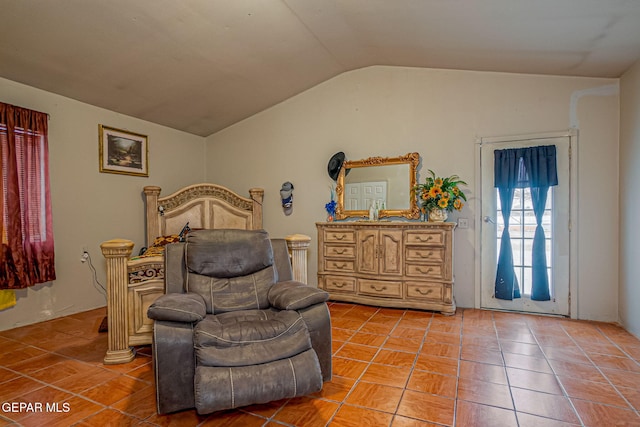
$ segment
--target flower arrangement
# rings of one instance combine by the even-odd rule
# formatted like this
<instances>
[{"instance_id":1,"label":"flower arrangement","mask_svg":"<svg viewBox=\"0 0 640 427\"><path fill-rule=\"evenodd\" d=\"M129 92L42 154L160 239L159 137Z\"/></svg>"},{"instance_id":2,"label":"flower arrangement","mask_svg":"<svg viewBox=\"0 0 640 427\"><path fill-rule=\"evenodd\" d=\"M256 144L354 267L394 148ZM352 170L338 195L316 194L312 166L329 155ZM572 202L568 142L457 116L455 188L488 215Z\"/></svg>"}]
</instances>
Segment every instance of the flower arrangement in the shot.
<instances>
[{"instance_id":1,"label":"flower arrangement","mask_svg":"<svg viewBox=\"0 0 640 427\"><path fill-rule=\"evenodd\" d=\"M330 202L325 204L325 209L327 213L327 217L328 221L333 221L334 217L335 219L336 210L335 191L332 185L329 186L330 190L330 194L331 198Z\"/></svg>"},{"instance_id":2,"label":"flower arrangement","mask_svg":"<svg viewBox=\"0 0 640 427\"><path fill-rule=\"evenodd\" d=\"M467 185L467 183L461 180L459 176L455 175L445 178L437 177L433 171L429 170L430 176L427 177L424 184L419 184L415 187L416 193L419 198L422 213L425 214L434 209L440 209L451 213L454 209L460 211L464 205L463 201L467 200L465 194L459 187L461 185Z\"/></svg>"}]
</instances>

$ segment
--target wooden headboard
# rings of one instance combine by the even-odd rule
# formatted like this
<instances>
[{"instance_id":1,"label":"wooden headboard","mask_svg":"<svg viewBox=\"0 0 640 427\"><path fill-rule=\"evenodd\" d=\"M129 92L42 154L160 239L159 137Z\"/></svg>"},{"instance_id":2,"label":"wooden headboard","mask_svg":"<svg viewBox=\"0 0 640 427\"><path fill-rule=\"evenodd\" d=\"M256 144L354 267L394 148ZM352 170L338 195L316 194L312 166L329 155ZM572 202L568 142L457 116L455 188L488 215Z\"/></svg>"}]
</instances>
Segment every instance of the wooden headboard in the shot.
<instances>
[{"instance_id":1,"label":"wooden headboard","mask_svg":"<svg viewBox=\"0 0 640 427\"><path fill-rule=\"evenodd\" d=\"M264 190L259 188L253 188L249 190L250 198L243 197L223 186L204 183L185 187L170 195L160 198L161 187L149 186L144 187L146 207L146 244L151 247L156 237L179 233L188 222L190 229L218 229L223 228L246 229L262 229L262 206Z\"/></svg>"}]
</instances>

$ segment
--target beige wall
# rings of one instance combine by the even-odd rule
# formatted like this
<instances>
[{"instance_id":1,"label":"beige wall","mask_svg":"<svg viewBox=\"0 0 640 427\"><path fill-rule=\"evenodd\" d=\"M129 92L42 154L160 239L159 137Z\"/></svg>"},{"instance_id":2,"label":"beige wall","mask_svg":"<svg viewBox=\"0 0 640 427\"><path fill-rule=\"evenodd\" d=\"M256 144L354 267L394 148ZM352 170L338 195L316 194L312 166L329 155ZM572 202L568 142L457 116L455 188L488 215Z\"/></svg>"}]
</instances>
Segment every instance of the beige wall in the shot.
<instances>
[{"instance_id":1,"label":"beige wall","mask_svg":"<svg viewBox=\"0 0 640 427\"><path fill-rule=\"evenodd\" d=\"M619 306L620 321L627 330L640 337L640 262L640 228L637 222L640 210L640 61L622 76L620 85L621 89L620 104L621 113L620 124L620 192L623 196L620 201L620 283Z\"/></svg>"},{"instance_id":2,"label":"beige wall","mask_svg":"<svg viewBox=\"0 0 640 427\"><path fill-rule=\"evenodd\" d=\"M141 192L144 185L160 185L165 195L183 186L204 180L204 164L202 158L205 139L102 109L4 79L0 79L0 101L48 113L50 117L49 127L50 179L51 180L57 281L17 292L18 301L15 307L0 312L0 330L53 318L106 305L106 299L94 286L92 273L88 265L80 263L83 246L88 248L100 282L105 285L104 259L99 248L101 242L115 237L132 239L136 244L136 252L144 243L144 206ZM149 136L149 178L98 173L98 124L134 131Z\"/></svg>"},{"instance_id":3,"label":"beige wall","mask_svg":"<svg viewBox=\"0 0 640 427\"><path fill-rule=\"evenodd\" d=\"M206 179L237 189L260 186L265 188L264 225L272 235L281 236L293 233L304 233L313 237L309 263L309 283L316 284L317 260L315 222L325 220L324 204L329 200L330 179L327 174L327 162L335 152L342 151L352 160L374 155L388 157L416 151L422 155L420 180L424 180L426 169L432 169L439 175L459 174L468 184L469 204L458 216L470 218L470 230L457 230L455 238L455 298L461 307L474 307L476 289L474 267L478 251L475 247L475 217L479 206L474 194L476 183L475 141L479 137L510 135L566 130L572 126L579 127L578 172L578 292L577 316L584 319L617 320L618 292L618 233L616 219L618 215L618 107L617 80L391 67L369 67L340 75L282 103L207 138L206 149ZM293 214L285 217L280 206L279 189L286 180L295 185ZM603 209L608 217L602 220Z\"/></svg>"}]
</instances>

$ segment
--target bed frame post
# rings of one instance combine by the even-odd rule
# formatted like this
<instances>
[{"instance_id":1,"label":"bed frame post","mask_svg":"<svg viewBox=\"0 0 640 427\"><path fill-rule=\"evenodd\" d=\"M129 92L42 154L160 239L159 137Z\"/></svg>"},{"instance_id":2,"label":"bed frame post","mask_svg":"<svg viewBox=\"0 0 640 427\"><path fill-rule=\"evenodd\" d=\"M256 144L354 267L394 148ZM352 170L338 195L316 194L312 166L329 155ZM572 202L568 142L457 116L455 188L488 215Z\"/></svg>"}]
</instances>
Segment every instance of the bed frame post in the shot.
<instances>
[{"instance_id":1,"label":"bed frame post","mask_svg":"<svg viewBox=\"0 0 640 427\"><path fill-rule=\"evenodd\" d=\"M249 191L251 198L253 202L252 211L252 215L253 229L263 229L262 220L262 207L264 194L264 190L260 188L251 188Z\"/></svg>"},{"instance_id":2,"label":"bed frame post","mask_svg":"<svg viewBox=\"0 0 640 427\"><path fill-rule=\"evenodd\" d=\"M146 216L147 220L146 227L146 246L150 247L153 243L156 237L158 237L161 233L159 220L158 203L158 198L161 191L161 188L157 186L145 186L143 190L145 195Z\"/></svg>"}]
</instances>

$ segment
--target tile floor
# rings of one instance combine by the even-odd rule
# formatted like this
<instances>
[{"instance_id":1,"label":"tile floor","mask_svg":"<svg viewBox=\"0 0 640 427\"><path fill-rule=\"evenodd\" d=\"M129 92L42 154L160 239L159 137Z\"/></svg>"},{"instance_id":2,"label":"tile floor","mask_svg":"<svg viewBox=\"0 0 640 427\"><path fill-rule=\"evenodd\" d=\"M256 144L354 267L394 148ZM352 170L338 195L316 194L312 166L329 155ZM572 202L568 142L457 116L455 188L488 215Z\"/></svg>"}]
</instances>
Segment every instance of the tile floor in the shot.
<instances>
[{"instance_id":1,"label":"tile floor","mask_svg":"<svg viewBox=\"0 0 640 427\"><path fill-rule=\"evenodd\" d=\"M0 425L49 426L128 426L305 426L392 426L396 427L441 426L521 426L640 426L640 341L615 325L518 314L462 309L450 317L427 312L378 308L332 302L330 306L333 324L334 377L321 392L311 396L274 402L200 417L192 410L166 416L156 415L154 381L149 347L139 348L137 358L129 364L106 366L101 363L107 344L107 335L96 331L106 311L99 309L0 333ZM32 411L19 411L20 402L31 405Z\"/></svg>"}]
</instances>

